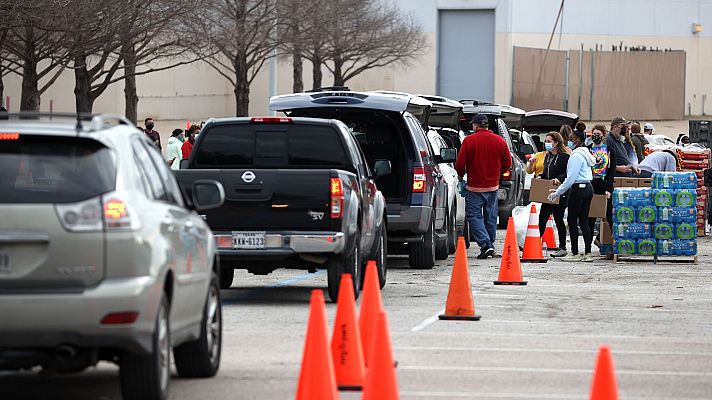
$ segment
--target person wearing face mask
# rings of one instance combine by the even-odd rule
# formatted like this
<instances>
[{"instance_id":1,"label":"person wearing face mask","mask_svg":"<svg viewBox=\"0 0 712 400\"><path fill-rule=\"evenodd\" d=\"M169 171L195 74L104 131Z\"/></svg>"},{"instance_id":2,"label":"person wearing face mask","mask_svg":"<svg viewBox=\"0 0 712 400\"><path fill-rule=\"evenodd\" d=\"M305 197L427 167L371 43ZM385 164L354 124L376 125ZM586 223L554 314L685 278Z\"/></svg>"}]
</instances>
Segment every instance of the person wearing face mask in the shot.
<instances>
[{"instance_id":1,"label":"person wearing face mask","mask_svg":"<svg viewBox=\"0 0 712 400\"><path fill-rule=\"evenodd\" d=\"M612 203L611 196L614 187L615 167L615 153L603 142L606 135L606 128L602 125L597 125L593 127L591 139L593 143L589 148L591 153L595 159L595 163L592 169L592 185L594 194L602 195L606 194L607 200L606 222L612 222ZM592 232L594 232L595 225L597 218L589 218L589 226Z\"/></svg>"},{"instance_id":2,"label":"person wearing face mask","mask_svg":"<svg viewBox=\"0 0 712 400\"><path fill-rule=\"evenodd\" d=\"M178 170L179 168L180 162L182 155L181 147L183 142L179 139L183 136L183 130L179 129L175 129L172 133L171 137L168 140L167 144L166 161L172 170Z\"/></svg>"},{"instance_id":3,"label":"person wearing face mask","mask_svg":"<svg viewBox=\"0 0 712 400\"><path fill-rule=\"evenodd\" d=\"M546 149L542 172L538 177L543 179L552 180L558 185L565 180L570 151L564 144L563 138L558 132L552 131L547 134L545 140L544 145ZM568 196L564 193L559 199L559 204L542 203L539 214L539 223L540 235L543 235L549 218L553 215L559 238L559 247L556 249L551 249L551 257L562 257L567 255L566 246L566 226L564 220L564 215L567 205L567 200Z\"/></svg>"},{"instance_id":4,"label":"person wearing face mask","mask_svg":"<svg viewBox=\"0 0 712 400\"><path fill-rule=\"evenodd\" d=\"M622 117L618 116L612 119L610 132L605 139L605 143L609 151L612 151L615 155L611 162L615 165L615 177L632 177L640 172L637 166L637 158L631 145L625 143L627 132L627 121Z\"/></svg>"},{"instance_id":5,"label":"person wearing face mask","mask_svg":"<svg viewBox=\"0 0 712 400\"><path fill-rule=\"evenodd\" d=\"M567 164L567 175L563 183L548 196L549 201L554 201L559 198L570 189L568 204L568 215L567 219L571 244L572 256L563 257L561 261L574 262L592 262L593 258L591 254L592 234L588 221L588 215L593 194L592 179L592 168L595 164L595 159L588 148L584 146L585 136L582 132L574 131L569 140L569 146L574 148ZM583 234L585 251L583 255L579 254L578 240L579 236L579 227Z\"/></svg>"},{"instance_id":6,"label":"person wearing face mask","mask_svg":"<svg viewBox=\"0 0 712 400\"><path fill-rule=\"evenodd\" d=\"M162 150L159 132L154 130L155 123L153 118L150 117L145 119L146 128L144 132L151 140L158 149Z\"/></svg>"},{"instance_id":7,"label":"person wearing face mask","mask_svg":"<svg viewBox=\"0 0 712 400\"><path fill-rule=\"evenodd\" d=\"M196 125L189 126L187 140L183 143L181 148L182 152L182 158L185 159L189 158L192 151L193 146L197 137L200 132L200 128Z\"/></svg>"},{"instance_id":8,"label":"person wearing face mask","mask_svg":"<svg viewBox=\"0 0 712 400\"><path fill-rule=\"evenodd\" d=\"M648 140L645 137L641 132L641 126L638 124L632 124L630 128L631 132L629 136L630 142L634 148L638 164L642 162L645 157L644 154L645 145L649 144Z\"/></svg>"}]
</instances>

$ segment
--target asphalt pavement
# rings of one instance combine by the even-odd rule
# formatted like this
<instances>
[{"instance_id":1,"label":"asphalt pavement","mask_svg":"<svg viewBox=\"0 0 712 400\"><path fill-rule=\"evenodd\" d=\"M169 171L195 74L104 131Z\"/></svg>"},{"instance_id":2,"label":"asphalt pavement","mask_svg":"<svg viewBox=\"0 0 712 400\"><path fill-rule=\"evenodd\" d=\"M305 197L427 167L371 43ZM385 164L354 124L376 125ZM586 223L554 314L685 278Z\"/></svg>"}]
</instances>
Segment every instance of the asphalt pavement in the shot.
<instances>
[{"instance_id":1,"label":"asphalt pavement","mask_svg":"<svg viewBox=\"0 0 712 400\"><path fill-rule=\"evenodd\" d=\"M552 260L545 264L522 264L527 286L494 286L501 259L476 260L477 249L471 247L468 258L476 311L483 317L479 322L439 321L436 316L444 309L453 258L439 263L433 270L410 270L404 257L389 257L388 283L383 291L383 301L389 317L401 399L588 399L595 360L599 346L606 343L612 351L621 399L712 399L712 238L699 239L699 265L689 264L597 261L593 263L567 263ZM173 378L170 399L204 399L257 400L294 398L301 359L311 289L326 289L326 273L309 274L291 270L280 270L268 276L254 276L238 270L232 289L223 291L224 340L221 370L216 378L197 380ZM0 375L0 399L120 399L117 369L110 364L104 363L79 375L43 376L31 373ZM333 324L335 305L328 303L329 325ZM361 394L342 392L341 399L359 399ZM498 250L502 250L503 231L498 231Z\"/></svg>"}]
</instances>

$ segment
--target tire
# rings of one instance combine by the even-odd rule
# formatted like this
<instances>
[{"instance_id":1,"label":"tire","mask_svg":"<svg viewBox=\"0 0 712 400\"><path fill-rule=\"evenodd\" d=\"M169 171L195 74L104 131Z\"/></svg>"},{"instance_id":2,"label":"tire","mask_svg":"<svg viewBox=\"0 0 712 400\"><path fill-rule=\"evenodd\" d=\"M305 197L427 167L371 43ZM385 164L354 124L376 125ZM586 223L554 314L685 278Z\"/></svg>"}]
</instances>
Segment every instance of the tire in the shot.
<instances>
[{"instance_id":1,"label":"tire","mask_svg":"<svg viewBox=\"0 0 712 400\"><path fill-rule=\"evenodd\" d=\"M463 227L462 236L464 237L465 241L465 248L469 250L471 243L471 235L470 231L469 222L466 220Z\"/></svg>"},{"instance_id":2,"label":"tire","mask_svg":"<svg viewBox=\"0 0 712 400\"><path fill-rule=\"evenodd\" d=\"M234 277L234 268L230 267L221 267L220 272L220 276L219 281L220 289L229 289L232 285Z\"/></svg>"},{"instance_id":3,"label":"tire","mask_svg":"<svg viewBox=\"0 0 712 400\"><path fill-rule=\"evenodd\" d=\"M498 224L498 228L501 229L507 229L508 219L511 214L511 210L500 210L498 214L498 220L499 218Z\"/></svg>"},{"instance_id":4,"label":"tire","mask_svg":"<svg viewBox=\"0 0 712 400\"><path fill-rule=\"evenodd\" d=\"M217 276L213 274L208 290L201 320L200 336L197 340L185 343L174 349L174 357L177 371L181 377L196 378L213 377L217 372L220 365L222 338L222 323L220 289Z\"/></svg>"},{"instance_id":5,"label":"tire","mask_svg":"<svg viewBox=\"0 0 712 400\"><path fill-rule=\"evenodd\" d=\"M448 254L454 254L456 250L457 244L457 238L456 213L456 209L451 209L449 217L449 223L450 225L448 231Z\"/></svg>"},{"instance_id":6,"label":"tire","mask_svg":"<svg viewBox=\"0 0 712 400\"><path fill-rule=\"evenodd\" d=\"M379 234L377 238L377 246L372 258L376 260L379 278L379 285L382 290L386 283L387 271L387 230L384 222L380 229ZM361 273L361 283L363 284L365 273Z\"/></svg>"},{"instance_id":7,"label":"tire","mask_svg":"<svg viewBox=\"0 0 712 400\"><path fill-rule=\"evenodd\" d=\"M436 236L435 255L435 260L444 260L448 258L449 254L449 246L448 237L447 234L444 238L440 239ZM450 229L450 218L447 214L443 226L443 232L447 233Z\"/></svg>"},{"instance_id":8,"label":"tire","mask_svg":"<svg viewBox=\"0 0 712 400\"><path fill-rule=\"evenodd\" d=\"M159 309L157 313L155 327L152 340L152 352L148 355L137 355L127 352L122 353L119 362L119 376L122 395L123 400L165 400L168 396L168 389L171 373L170 357L171 353L169 311L169 305L164 293L160 301Z\"/></svg>"},{"instance_id":9,"label":"tire","mask_svg":"<svg viewBox=\"0 0 712 400\"><path fill-rule=\"evenodd\" d=\"M430 226L427 232L423 233L423 241L409 244L409 264L412 269L430 269L434 267L435 263L435 241L436 243L434 220L434 216L431 217Z\"/></svg>"},{"instance_id":10,"label":"tire","mask_svg":"<svg viewBox=\"0 0 712 400\"><path fill-rule=\"evenodd\" d=\"M351 250L346 254L342 253L335 256L328 260L326 264L328 277L328 293L332 302L336 303L338 298L338 294L342 273L348 273L352 275L352 279L354 286L354 295L357 300L360 293L360 274L362 267L362 261L359 253L360 239L360 232L357 230Z\"/></svg>"}]
</instances>

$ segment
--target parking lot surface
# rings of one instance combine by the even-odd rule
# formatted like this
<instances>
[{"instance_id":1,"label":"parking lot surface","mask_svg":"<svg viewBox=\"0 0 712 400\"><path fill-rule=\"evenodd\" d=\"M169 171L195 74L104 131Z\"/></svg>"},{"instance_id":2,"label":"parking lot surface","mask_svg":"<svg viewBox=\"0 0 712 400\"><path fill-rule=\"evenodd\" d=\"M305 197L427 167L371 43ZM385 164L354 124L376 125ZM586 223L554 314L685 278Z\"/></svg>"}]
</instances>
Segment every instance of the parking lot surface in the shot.
<instances>
[{"instance_id":1,"label":"parking lot surface","mask_svg":"<svg viewBox=\"0 0 712 400\"><path fill-rule=\"evenodd\" d=\"M418 271L409 269L406 258L389 257L388 283L382 293L389 317L401 399L587 399L597 350L602 343L611 347L621 399L712 399L712 254L712 242L702 237L699 244L699 264L614 263L610 261L569 264L554 260L544 264L522 264L527 286L493 286L501 259L476 260L477 248L468 250L476 312L483 316L480 322L439 321L436 316L444 309L453 258L438 263L433 270ZM202 380L172 379L170 399L293 399L299 373L311 288L326 288L326 274L281 270L267 276L252 276L243 271L236 272L233 289L223 291L224 338L221 370L215 378ZM106 362L79 375L40 376L33 374L3 374L0 378L0 399L120 399L116 368ZM360 399L360 393L341 392L341 399ZM329 324L333 324L335 305L327 305ZM504 231L498 231L499 250Z\"/></svg>"}]
</instances>

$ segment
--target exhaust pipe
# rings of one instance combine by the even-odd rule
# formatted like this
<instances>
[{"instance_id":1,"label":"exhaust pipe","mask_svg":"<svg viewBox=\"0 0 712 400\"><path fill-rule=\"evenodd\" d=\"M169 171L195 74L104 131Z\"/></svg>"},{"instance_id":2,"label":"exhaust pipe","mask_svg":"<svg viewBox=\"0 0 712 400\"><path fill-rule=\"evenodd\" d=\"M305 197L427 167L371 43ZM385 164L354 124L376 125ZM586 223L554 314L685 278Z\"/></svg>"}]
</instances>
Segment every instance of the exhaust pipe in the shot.
<instances>
[{"instance_id":1,"label":"exhaust pipe","mask_svg":"<svg viewBox=\"0 0 712 400\"><path fill-rule=\"evenodd\" d=\"M77 353L76 349L74 347L67 345L60 345L55 349L54 354L55 358L60 361L66 361L71 359L75 357Z\"/></svg>"}]
</instances>

